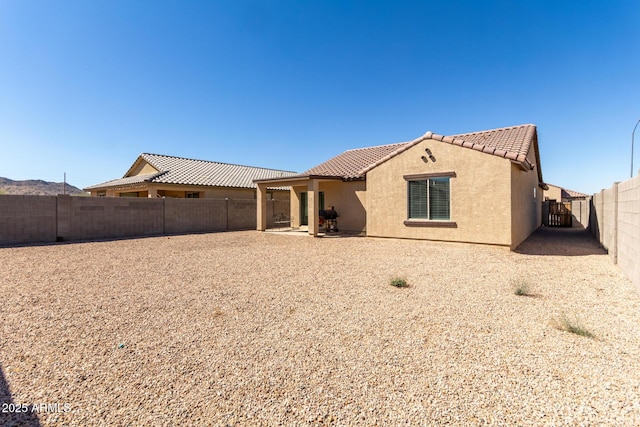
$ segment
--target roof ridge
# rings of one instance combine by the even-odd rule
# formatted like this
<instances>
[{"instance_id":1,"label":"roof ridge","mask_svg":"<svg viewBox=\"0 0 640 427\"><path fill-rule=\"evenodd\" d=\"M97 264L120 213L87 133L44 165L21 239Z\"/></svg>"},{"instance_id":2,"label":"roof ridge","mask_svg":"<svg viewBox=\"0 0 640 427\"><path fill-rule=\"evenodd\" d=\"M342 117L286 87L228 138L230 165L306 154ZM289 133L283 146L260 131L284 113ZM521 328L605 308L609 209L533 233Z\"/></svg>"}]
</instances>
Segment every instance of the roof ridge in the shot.
<instances>
[{"instance_id":1,"label":"roof ridge","mask_svg":"<svg viewBox=\"0 0 640 427\"><path fill-rule=\"evenodd\" d=\"M398 143L381 144L381 145L362 147L345 150L343 153L361 150L374 149L376 148L387 147L395 145L401 145L409 143L410 142L396 142Z\"/></svg>"},{"instance_id":2,"label":"roof ridge","mask_svg":"<svg viewBox=\"0 0 640 427\"><path fill-rule=\"evenodd\" d=\"M286 172L297 173L296 171L292 171L288 170L268 168L259 166L253 166L234 163L214 161L209 160L197 159L179 156L161 154L149 153L141 153L139 157L147 155L150 156L166 157L176 159L193 161L200 162L211 163L225 165L245 167L255 169L269 170L281 172Z\"/></svg>"},{"instance_id":3,"label":"roof ridge","mask_svg":"<svg viewBox=\"0 0 640 427\"><path fill-rule=\"evenodd\" d=\"M469 132L458 134L451 135L451 136L460 137L466 135L472 135L482 133L493 132L498 131L509 130L518 128L531 127L536 127L536 125L535 124L527 123L529 124L525 124L509 126L491 129L489 129L478 131Z\"/></svg>"},{"instance_id":4,"label":"roof ridge","mask_svg":"<svg viewBox=\"0 0 640 427\"><path fill-rule=\"evenodd\" d=\"M580 194L585 196L589 196L589 195L580 191L578 191L566 188L555 184L551 184L547 183L547 184L561 189L562 190L569 192Z\"/></svg>"},{"instance_id":5,"label":"roof ridge","mask_svg":"<svg viewBox=\"0 0 640 427\"><path fill-rule=\"evenodd\" d=\"M400 147L377 161L359 170L358 174L363 175L374 168L422 141L429 139L445 142L450 144L468 148L485 153L499 156L519 163L523 167L531 170L536 166L527 159L527 154L516 153L487 144L486 141L480 142L472 142L466 138L481 134L492 133L498 131L507 131L517 129L526 129L524 141L528 154L530 148L532 139L536 134L536 126L533 124L524 124L512 126L449 136L439 134L429 131L423 135L411 141L405 143Z\"/></svg>"},{"instance_id":6,"label":"roof ridge","mask_svg":"<svg viewBox=\"0 0 640 427\"><path fill-rule=\"evenodd\" d=\"M407 141L402 143L392 144L388 144L385 146L397 145L401 145L397 149L383 157L363 168L358 171L358 175L363 175L372 169L392 158L397 155L407 150L418 143L422 141L431 137L434 135L432 131L427 131L425 134L411 141Z\"/></svg>"}]
</instances>

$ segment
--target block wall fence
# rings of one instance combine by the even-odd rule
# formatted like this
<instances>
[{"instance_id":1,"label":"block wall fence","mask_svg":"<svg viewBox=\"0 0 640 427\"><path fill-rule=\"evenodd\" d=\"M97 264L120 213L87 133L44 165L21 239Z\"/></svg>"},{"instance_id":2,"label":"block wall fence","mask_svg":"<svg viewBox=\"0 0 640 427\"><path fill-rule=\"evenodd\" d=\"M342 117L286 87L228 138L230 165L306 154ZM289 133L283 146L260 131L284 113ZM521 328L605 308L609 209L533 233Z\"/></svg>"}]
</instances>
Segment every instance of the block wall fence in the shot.
<instances>
[{"instance_id":1,"label":"block wall fence","mask_svg":"<svg viewBox=\"0 0 640 427\"><path fill-rule=\"evenodd\" d=\"M0 195L0 245L8 245L132 237L139 237L159 235L256 229L256 200L224 199L166 199L98 197L83 197L66 195L42 196ZM289 214L289 201L271 200L267 203L268 228L273 226L273 214Z\"/></svg>"},{"instance_id":2,"label":"block wall fence","mask_svg":"<svg viewBox=\"0 0 640 427\"><path fill-rule=\"evenodd\" d=\"M614 183L612 187L594 194L590 201L590 205L588 227L591 233L608 252L612 262L619 265L621 269L630 279L640 291L640 175L620 183Z\"/></svg>"}]
</instances>

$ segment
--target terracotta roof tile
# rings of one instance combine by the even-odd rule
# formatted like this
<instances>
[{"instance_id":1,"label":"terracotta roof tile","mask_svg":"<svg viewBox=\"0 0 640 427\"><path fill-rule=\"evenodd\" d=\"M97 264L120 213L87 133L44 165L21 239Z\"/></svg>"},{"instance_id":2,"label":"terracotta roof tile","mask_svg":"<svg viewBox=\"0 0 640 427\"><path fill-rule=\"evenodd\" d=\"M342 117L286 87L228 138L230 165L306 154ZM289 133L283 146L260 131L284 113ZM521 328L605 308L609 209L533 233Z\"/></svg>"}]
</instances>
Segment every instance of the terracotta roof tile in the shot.
<instances>
[{"instance_id":1,"label":"terracotta roof tile","mask_svg":"<svg viewBox=\"0 0 640 427\"><path fill-rule=\"evenodd\" d=\"M531 145L536 139L536 125L526 124L525 125L515 126L449 136L440 135L429 132L413 141L379 146L348 150L300 174L301 177L316 175L325 176L340 177L345 180L362 179L367 172L387 160L399 154L414 145L427 139L432 139L509 159L520 163L524 168L532 169L534 165L529 162L527 158Z\"/></svg>"},{"instance_id":2,"label":"terracotta roof tile","mask_svg":"<svg viewBox=\"0 0 640 427\"><path fill-rule=\"evenodd\" d=\"M324 162L302 173L302 176L318 175L321 176L339 176L346 180L363 178L360 171L365 168L385 157L396 152L409 143L398 143L379 146L370 147L348 150L343 153Z\"/></svg>"},{"instance_id":3,"label":"terracotta roof tile","mask_svg":"<svg viewBox=\"0 0 640 427\"><path fill-rule=\"evenodd\" d=\"M588 195L580 192L569 190L562 189L569 195L570 198L584 198L588 197Z\"/></svg>"}]
</instances>

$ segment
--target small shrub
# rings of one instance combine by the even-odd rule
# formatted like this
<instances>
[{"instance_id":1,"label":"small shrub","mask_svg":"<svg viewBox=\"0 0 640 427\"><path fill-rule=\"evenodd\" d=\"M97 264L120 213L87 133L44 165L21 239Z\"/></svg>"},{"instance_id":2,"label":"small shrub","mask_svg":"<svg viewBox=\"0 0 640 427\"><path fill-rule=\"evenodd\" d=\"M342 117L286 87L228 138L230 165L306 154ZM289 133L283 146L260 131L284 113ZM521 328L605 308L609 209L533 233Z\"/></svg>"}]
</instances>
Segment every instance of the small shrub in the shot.
<instances>
[{"instance_id":1,"label":"small shrub","mask_svg":"<svg viewBox=\"0 0 640 427\"><path fill-rule=\"evenodd\" d=\"M406 279L400 277L396 277L390 280L390 285L400 288L404 288L409 286L406 280Z\"/></svg>"},{"instance_id":2,"label":"small shrub","mask_svg":"<svg viewBox=\"0 0 640 427\"><path fill-rule=\"evenodd\" d=\"M581 336L591 338L595 338L595 334L591 332L577 320L570 320L567 316L563 316L560 320L556 322L556 328L560 330L568 332Z\"/></svg>"},{"instance_id":3,"label":"small shrub","mask_svg":"<svg viewBox=\"0 0 640 427\"><path fill-rule=\"evenodd\" d=\"M514 289L514 294L518 296L530 296L534 295L530 292L530 287L529 283L522 281L517 283L516 282Z\"/></svg>"}]
</instances>

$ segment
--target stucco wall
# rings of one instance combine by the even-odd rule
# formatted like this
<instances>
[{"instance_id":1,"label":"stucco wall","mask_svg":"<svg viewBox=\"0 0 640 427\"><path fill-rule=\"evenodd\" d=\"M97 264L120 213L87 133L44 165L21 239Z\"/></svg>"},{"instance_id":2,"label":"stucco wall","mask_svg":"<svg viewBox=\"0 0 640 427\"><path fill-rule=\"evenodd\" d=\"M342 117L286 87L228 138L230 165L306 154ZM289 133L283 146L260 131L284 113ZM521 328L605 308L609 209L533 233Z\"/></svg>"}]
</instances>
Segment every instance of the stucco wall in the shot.
<instances>
[{"instance_id":1,"label":"stucco wall","mask_svg":"<svg viewBox=\"0 0 640 427\"><path fill-rule=\"evenodd\" d=\"M290 215L291 223L292 227L300 227L301 223L300 212L300 207L301 193L308 191L308 185L300 186L296 185L291 187L290 202Z\"/></svg>"},{"instance_id":2,"label":"stucco wall","mask_svg":"<svg viewBox=\"0 0 640 427\"><path fill-rule=\"evenodd\" d=\"M562 192L561 194L562 189L559 187L554 185L548 184L549 189L547 190L543 190L543 200L549 199L550 200L556 200L557 202L561 202L562 200ZM535 163L535 159L534 161L531 163Z\"/></svg>"},{"instance_id":3,"label":"stucco wall","mask_svg":"<svg viewBox=\"0 0 640 427\"><path fill-rule=\"evenodd\" d=\"M158 170L145 161L140 161L139 164L135 165L130 174L130 176L136 176L140 175L156 173L159 172Z\"/></svg>"},{"instance_id":4,"label":"stucco wall","mask_svg":"<svg viewBox=\"0 0 640 427\"><path fill-rule=\"evenodd\" d=\"M511 249L514 249L541 225L542 203L543 199L539 185L537 166L532 170L525 171L517 165L512 163L511 166ZM536 163L535 153L532 147L528 155L528 159L532 164Z\"/></svg>"},{"instance_id":5,"label":"stucco wall","mask_svg":"<svg viewBox=\"0 0 640 427\"><path fill-rule=\"evenodd\" d=\"M158 191L163 194L168 198L185 198L185 192L200 192L200 198L256 199L256 189L231 188L202 186L184 185L156 184L145 184L116 190L112 189L106 190L106 197L118 197L121 193L140 192L142 197L146 197L150 193L152 198L156 197ZM289 190L267 190L273 195L273 199L280 200L289 200ZM98 190L91 190L91 196L97 196Z\"/></svg>"},{"instance_id":6,"label":"stucco wall","mask_svg":"<svg viewBox=\"0 0 640 427\"><path fill-rule=\"evenodd\" d=\"M318 185L318 192L324 192L324 206L327 210L333 205L338 214L338 228L343 231L364 232L366 225L366 213L365 209L366 191L366 183L363 181L354 181L346 182L339 180L321 180ZM291 188L290 202L291 204L290 214L292 219L292 227L300 227L300 207L301 193L308 192L309 186L309 182L305 180L304 185L295 184Z\"/></svg>"},{"instance_id":7,"label":"stucco wall","mask_svg":"<svg viewBox=\"0 0 640 427\"><path fill-rule=\"evenodd\" d=\"M325 181L320 183L319 190L324 192L325 196L325 208L328 209L333 205L338 215L338 228L343 231L364 232L366 227L366 213L365 209L366 185L365 181L353 181L349 182L337 181Z\"/></svg>"},{"instance_id":8,"label":"stucco wall","mask_svg":"<svg viewBox=\"0 0 640 427\"><path fill-rule=\"evenodd\" d=\"M483 243L511 246L511 216L510 212L511 194L511 162L492 155L434 140L425 140L368 172L366 204L367 218L367 236L412 238ZM402 175L429 173L445 173L453 172L457 175L450 179L451 221L456 223L456 228L421 227L407 226L403 224L407 217L407 182ZM428 147L431 151L436 161L429 160L426 164L421 158Z\"/></svg>"}]
</instances>

